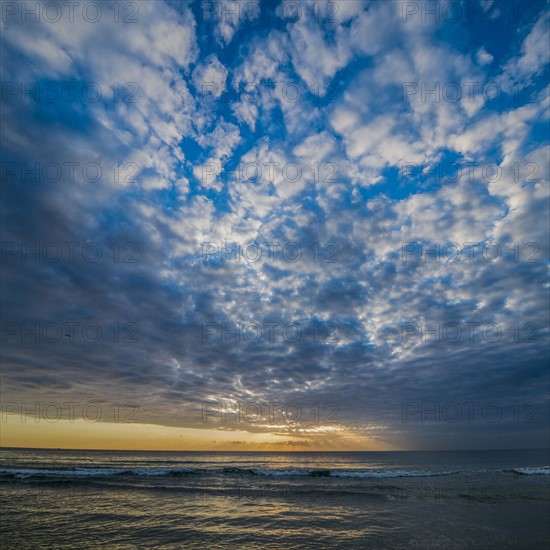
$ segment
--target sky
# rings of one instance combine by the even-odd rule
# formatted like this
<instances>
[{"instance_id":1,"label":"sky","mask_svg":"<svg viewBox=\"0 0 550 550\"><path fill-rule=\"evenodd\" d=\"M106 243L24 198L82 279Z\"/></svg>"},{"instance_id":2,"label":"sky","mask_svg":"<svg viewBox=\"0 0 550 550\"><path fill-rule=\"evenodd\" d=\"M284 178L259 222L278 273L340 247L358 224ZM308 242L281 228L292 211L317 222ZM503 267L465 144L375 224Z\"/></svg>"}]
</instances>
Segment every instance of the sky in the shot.
<instances>
[{"instance_id":1,"label":"sky","mask_svg":"<svg viewBox=\"0 0 550 550\"><path fill-rule=\"evenodd\" d=\"M532 448L549 446L549 45L550 9L547 1L268 1L217 2L150 0L135 2L1 2L2 275L1 440L3 446L130 449L235 450L376 450Z\"/></svg>"}]
</instances>

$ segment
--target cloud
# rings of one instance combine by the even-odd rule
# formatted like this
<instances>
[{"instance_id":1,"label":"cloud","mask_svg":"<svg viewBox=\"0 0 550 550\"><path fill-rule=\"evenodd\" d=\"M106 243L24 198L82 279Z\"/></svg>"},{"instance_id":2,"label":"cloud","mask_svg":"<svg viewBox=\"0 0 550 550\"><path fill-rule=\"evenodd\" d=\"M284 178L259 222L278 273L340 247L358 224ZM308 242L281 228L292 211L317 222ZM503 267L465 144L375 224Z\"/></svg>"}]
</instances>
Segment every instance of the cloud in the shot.
<instances>
[{"instance_id":1,"label":"cloud","mask_svg":"<svg viewBox=\"0 0 550 550\"><path fill-rule=\"evenodd\" d=\"M235 34L241 26L253 24L258 18L261 12L261 8L259 0L248 0L245 2L240 1L220 3L215 5L214 18L216 21L215 34L219 43L223 46L231 43Z\"/></svg>"},{"instance_id":2,"label":"cloud","mask_svg":"<svg viewBox=\"0 0 550 550\"><path fill-rule=\"evenodd\" d=\"M511 88L515 85L522 87L529 86L532 82L533 78L537 77L549 63L548 49L544 46L548 43L549 37L549 27L550 15L547 11L543 11L538 18L535 24L523 41L519 55L513 56L506 64L503 69L502 82Z\"/></svg>"},{"instance_id":3,"label":"cloud","mask_svg":"<svg viewBox=\"0 0 550 550\"><path fill-rule=\"evenodd\" d=\"M488 437L495 446L507 444L518 427L505 423L498 435L486 425L450 426L403 425L403 402L471 401L547 405L548 318L547 301L548 140L543 127L548 121L549 105L544 44L548 15L542 12L534 25L514 28L518 42L501 48L467 22L404 20L393 2L338 2L334 21L317 21L313 2L299 19L278 16L266 21L261 4L235 19L206 18L199 3L161 2L140 4L139 23L118 26L108 18L92 26L77 17L73 26L14 21L3 27L2 80L20 87L2 97L3 133L3 318L2 375L3 392L14 401L68 400L139 403L142 422L202 429L202 402L233 401L321 403L339 404L336 425L251 424L237 428L263 439L274 433L282 444L317 447L327 441L403 448L408 447L471 446ZM50 101L21 97L22 86L71 83L95 83L103 91L100 101L90 101L78 91L76 100ZM460 324L461 339L422 337L422 326ZM466 83L477 82L481 90L496 79L503 91L495 101L478 92L471 102ZM67 323L75 323L76 336L49 343L42 332ZM46 243L75 247L75 256L50 261L44 256ZM542 421L521 435L522 444L537 446L548 425ZM462 254L459 262L437 252L457 242ZM482 331L495 323L504 329L500 339L492 340ZM103 331L97 342L81 331L88 322ZM528 96L507 93L514 82L531 88ZM89 163L103 172L96 180L82 169ZM45 177L45 165L62 168L59 177ZM449 100L449 84L462 91L461 99ZM220 83L207 98L201 84ZM87 255L100 246L102 256L95 262ZM522 342L535 326L536 342ZM462 32L472 34L473 40L458 44ZM476 245L476 260L469 261L469 245ZM476 326L476 339L470 340L467 327ZM497 247L503 256L490 262Z\"/></svg>"},{"instance_id":4,"label":"cloud","mask_svg":"<svg viewBox=\"0 0 550 550\"><path fill-rule=\"evenodd\" d=\"M216 97L220 97L224 91L228 74L227 70L220 62L215 55L205 60L205 63L196 67L193 73L194 84L197 91L201 94L212 93Z\"/></svg>"},{"instance_id":5,"label":"cloud","mask_svg":"<svg viewBox=\"0 0 550 550\"><path fill-rule=\"evenodd\" d=\"M482 46L476 53L476 59L479 65L485 65L489 64L494 60L493 56L489 53Z\"/></svg>"}]
</instances>

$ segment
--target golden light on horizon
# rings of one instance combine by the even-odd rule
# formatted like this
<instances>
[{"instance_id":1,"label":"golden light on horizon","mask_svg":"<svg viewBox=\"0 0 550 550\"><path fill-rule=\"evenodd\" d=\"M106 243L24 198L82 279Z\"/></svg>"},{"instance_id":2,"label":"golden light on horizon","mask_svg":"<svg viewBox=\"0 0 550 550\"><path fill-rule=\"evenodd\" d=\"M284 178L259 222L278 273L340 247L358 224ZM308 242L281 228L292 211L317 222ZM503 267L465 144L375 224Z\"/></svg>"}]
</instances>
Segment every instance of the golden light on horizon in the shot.
<instances>
[{"instance_id":1,"label":"golden light on horizon","mask_svg":"<svg viewBox=\"0 0 550 550\"><path fill-rule=\"evenodd\" d=\"M79 418L72 421L61 419L55 422L36 422L29 418L22 422L19 416L8 417L1 423L0 440L0 447L52 448L98 450L171 450L194 451L326 451L395 450L395 447L374 438L355 434L348 431L343 427L332 427L325 429L294 428L286 434L283 430L289 426L274 426L275 432L251 432L244 430L234 430L175 427L159 425L132 423L124 424L109 422L88 422Z\"/></svg>"}]
</instances>

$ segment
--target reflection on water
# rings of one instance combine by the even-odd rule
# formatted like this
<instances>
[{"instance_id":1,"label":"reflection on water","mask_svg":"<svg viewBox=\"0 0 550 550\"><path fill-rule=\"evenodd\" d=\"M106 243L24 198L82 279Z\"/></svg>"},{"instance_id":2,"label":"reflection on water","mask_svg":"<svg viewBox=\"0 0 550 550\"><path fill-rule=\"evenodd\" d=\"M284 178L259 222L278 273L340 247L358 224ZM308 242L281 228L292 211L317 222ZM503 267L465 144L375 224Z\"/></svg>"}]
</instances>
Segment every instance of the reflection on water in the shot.
<instances>
[{"instance_id":1,"label":"reflection on water","mask_svg":"<svg viewBox=\"0 0 550 550\"><path fill-rule=\"evenodd\" d=\"M547 452L425 453L252 454L248 453L117 453L3 450L0 480L2 515L2 548L313 548L543 548L550 542L550 533L547 520L550 500Z\"/></svg>"}]
</instances>

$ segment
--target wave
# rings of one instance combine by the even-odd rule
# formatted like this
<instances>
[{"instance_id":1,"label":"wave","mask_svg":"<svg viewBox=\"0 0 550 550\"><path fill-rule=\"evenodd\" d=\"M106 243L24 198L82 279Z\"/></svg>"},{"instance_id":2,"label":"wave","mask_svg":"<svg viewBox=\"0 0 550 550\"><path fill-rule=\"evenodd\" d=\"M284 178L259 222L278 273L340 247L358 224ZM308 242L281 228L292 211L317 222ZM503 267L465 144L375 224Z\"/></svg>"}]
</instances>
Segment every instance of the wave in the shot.
<instances>
[{"instance_id":1,"label":"wave","mask_svg":"<svg viewBox=\"0 0 550 550\"><path fill-rule=\"evenodd\" d=\"M461 472L457 470L451 471L440 471L436 472L432 471L418 471L396 470L386 470L382 471L338 471L331 473L331 477L346 477L369 478L389 478L412 477L433 477L451 475Z\"/></svg>"},{"instance_id":2,"label":"wave","mask_svg":"<svg viewBox=\"0 0 550 550\"><path fill-rule=\"evenodd\" d=\"M291 477L298 476L321 477L348 478L388 478L411 477L426 477L450 475L460 472L458 471L442 471L438 472L430 471L383 470L288 470L254 470L255 475L274 476L286 476Z\"/></svg>"},{"instance_id":3,"label":"wave","mask_svg":"<svg viewBox=\"0 0 550 550\"><path fill-rule=\"evenodd\" d=\"M21 478L49 477L53 476L60 477L102 477L135 476L170 477L201 475L246 476L292 477L341 478L389 478L412 477L428 477L450 475L460 472L456 471L420 471L398 470L352 470L306 469L283 470L269 469L250 469L235 467L227 467L220 469L193 469L189 468L183 469L133 469L111 468L89 468L76 467L63 469L54 469L4 468L0 469L0 475Z\"/></svg>"},{"instance_id":4,"label":"wave","mask_svg":"<svg viewBox=\"0 0 550 550\"><path fill-rule=\"evenodd\" d=\"M527 475L550 475L550 466L545 466L543 467L539 467L517 468L511 470L511 471L518 474Z\"/></svg>"},{"instance_id":5,"label":"wave","mask_svg":"<svg viewBox=\"0 0 550 550\"><path fill-rule=\"evenodd\" d=\"M102 468L79 468L57 469L28 469L4 468L0 470L0 475L10 475L19 477L38 476L52 476L97 477L101 477L117 475L123 475L126 471L122 469Z\"/></svg>"},{"instance_id":6,"label":"wave","mask_svg":"<svg viewBox=\"0 0 550 550\"><path fill-rule=\"evenodd\" d=\"M6 468L0 469L0 475L20 477L62 476L63 477L102 477L125 476L158 476L173 477L179 475L193 474L197 471L191 469L173 470L137 469L95 468L80 468L57 469L26 469Z\"/></svg>"},{"instance_id":7,"label":"wave","mask_svg":"<svg viewBox=\"0 0 550 550\"><path fill-rule=\"evenodd\" d=\"M312 470L252 470L254 475L262 476L281 477L288 477L305 476L314 475Z\"/></svg>"}]
</instances>

